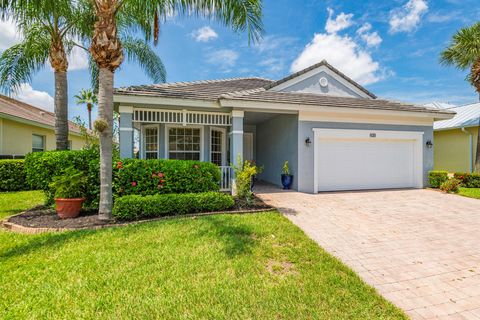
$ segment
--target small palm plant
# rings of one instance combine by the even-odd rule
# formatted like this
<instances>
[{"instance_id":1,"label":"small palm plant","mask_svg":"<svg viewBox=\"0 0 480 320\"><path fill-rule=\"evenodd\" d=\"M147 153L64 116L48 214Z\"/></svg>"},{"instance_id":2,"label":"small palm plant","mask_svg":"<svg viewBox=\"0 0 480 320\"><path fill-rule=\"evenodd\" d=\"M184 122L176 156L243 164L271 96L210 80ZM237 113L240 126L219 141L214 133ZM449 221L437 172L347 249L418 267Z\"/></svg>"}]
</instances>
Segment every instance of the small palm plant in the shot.
<instances>
[{"instance_id":1,"label":"small palm plant","mask_svg":"<svg viewBox=\"0 0 480 320\"><path fill-rule=\"evenodd\" d=\"M444 50L441 54L441 63L447 65L453 65L462 70L470 70L467 79L476 90L479 95L480 93L480 23L473 24L473 26L462 28L454 35L449 47ZM480 130L478 130L477 148L475 164L475 171L480 172ZM480 117L479 119L479 127L480 125Z\"/></svg>"},{"instance_id":2,"label":"small palm plant","mask_svg":"<svg viewBox=\"0 0 480 320\"><path fill-rule=\"evenodd\" d=\"M92 130L92 115L91 117L93 106L98 102L96 94L90 89L82 89L78 94L74 96L76 100L77 105L86 105L88 113L88 121L89 129Z\"/></svg>"}]
</instances>

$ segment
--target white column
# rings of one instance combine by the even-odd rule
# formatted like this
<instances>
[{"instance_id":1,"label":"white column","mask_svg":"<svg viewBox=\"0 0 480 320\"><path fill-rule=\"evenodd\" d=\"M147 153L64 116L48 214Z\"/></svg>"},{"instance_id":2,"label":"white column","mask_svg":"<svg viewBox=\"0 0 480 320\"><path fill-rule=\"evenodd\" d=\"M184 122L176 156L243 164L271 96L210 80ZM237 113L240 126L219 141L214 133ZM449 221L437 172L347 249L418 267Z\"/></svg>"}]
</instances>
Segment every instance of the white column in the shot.
<instances>
[{"instance_id":1,"label":"white column","mask_svg":"<svg viewBox=\"0 0 480 320\"><path fill-rule=\"evenodd\" d=\"M120 106L119 109L120 116L119 133L119 142L120 156L123 160L123 158L133 158L134 139L133 124L133 107L129 106Z\"/></svg>"}]
</instances>

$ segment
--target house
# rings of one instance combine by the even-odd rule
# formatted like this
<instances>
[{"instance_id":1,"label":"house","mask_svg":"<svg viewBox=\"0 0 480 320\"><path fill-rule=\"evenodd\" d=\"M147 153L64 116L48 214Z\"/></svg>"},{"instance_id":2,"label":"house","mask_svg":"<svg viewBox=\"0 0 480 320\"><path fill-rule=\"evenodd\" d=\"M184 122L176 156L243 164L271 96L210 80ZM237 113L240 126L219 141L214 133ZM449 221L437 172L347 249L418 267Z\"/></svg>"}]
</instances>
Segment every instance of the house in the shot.
<instances>
[{"instance_id":1,"label":"house","mask_svg":"<svg viewBox=\"0 0 480 320\"><path fill-rule=\"evenodd\" d=\"M480 103L475 103L461 106L447 105L439 106L445 110L455 111L456 115L451 119L434 122L434 139L435 143L434 156L434 168L437 170L445 170L451 172L473 172L477 145L480 116Z\"/></svg>"},{"instance_id":2,"label":"house","mask_svg":"<svg viewBox=\"0 0 480 320\"><path fill-rule=\"evenodd\" d=\"M134 131L138 132L140 139L140 158L150 159L155 158L188 159L211 161L219 165L228 180L230 163L236 164L238 154L245 160L253 160L264 169L259 179L279 185L282 163L288 159L294 178L294 189L304 192L314 193L322 191L394 188L423 188L427 182L427 172L433 168L433 121L453 118L453 111L418 106L379 99L372 93L323 60L315 65L277 81L260 78L239 78L125 87L116 89L114 95L115 108L120 112L120 153L123 158L133 157ZM228 181L221 183L228 188Z\"/></svg>"},{"instance_id":3,"label":"house","mask_svg":"<svg viewBox=\"0 0 480 320\"><path fill-rule=\"evenodd\" d=\"M36 151L54 150L56 146L54 127L55 123L55 117L53 113L44 110L0 94L0 158L21 158L29 152ZM82 136L79 127L73 123L69 121L69 141L72 149L80 149L85 145L85 140Z\"/></svg>"}]
</instances>

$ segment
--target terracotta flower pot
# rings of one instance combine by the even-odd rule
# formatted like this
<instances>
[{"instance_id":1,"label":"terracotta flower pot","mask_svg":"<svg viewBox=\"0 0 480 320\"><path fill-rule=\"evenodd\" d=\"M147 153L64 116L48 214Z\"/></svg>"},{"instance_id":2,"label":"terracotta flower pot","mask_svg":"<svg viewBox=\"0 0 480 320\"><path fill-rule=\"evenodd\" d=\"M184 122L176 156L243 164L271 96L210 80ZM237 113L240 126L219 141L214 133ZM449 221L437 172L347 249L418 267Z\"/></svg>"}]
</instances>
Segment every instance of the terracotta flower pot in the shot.
<instances>
[{"instance_id":1,"label":"terracotta flower pot","mask_svg":"<svg viewBox=\"0 0 480 320\"><path fill-rule=\"evenodd\" d=\"M77 217L80 213L84 199L82 198L73 198L69 199L65 198L57 198L56 200L55 198L56 207L56 211L58 215L61 219L73 218Z\"/></svg>"}]
</instances>

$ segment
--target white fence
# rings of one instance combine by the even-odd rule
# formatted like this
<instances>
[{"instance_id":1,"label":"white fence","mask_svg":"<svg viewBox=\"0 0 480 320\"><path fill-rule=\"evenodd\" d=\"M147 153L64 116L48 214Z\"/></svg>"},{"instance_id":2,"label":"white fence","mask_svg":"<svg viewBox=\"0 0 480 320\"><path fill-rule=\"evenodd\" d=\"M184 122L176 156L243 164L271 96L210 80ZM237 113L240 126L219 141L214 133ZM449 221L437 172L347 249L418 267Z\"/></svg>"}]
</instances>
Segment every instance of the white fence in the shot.
<instances>
[{"instance_id":1,"label":"white fence","mask_svg":"<svg viewBox=\"0 0 480 320\"><path fill-rule=\"evenodd\" d=\"M220 186L220 191L231 191L231 190L232 168L229 166L220 166L221 175Z\"/></svg>"},{"instance_id":2,"label":"white fence","mask_svg":"<svg viewBox=\"0 0 480 320\"><path fill-rule=\"evenodd\" d=\"M152 109L141 109L135 108L133 115L133 122L148 123L161 123L189 125L206 125L227 126L231 126L231 116L229 113L209 112L192 111L184 110L168 110L162 109L158 110Z\"/></svg>"}]
</instances>

